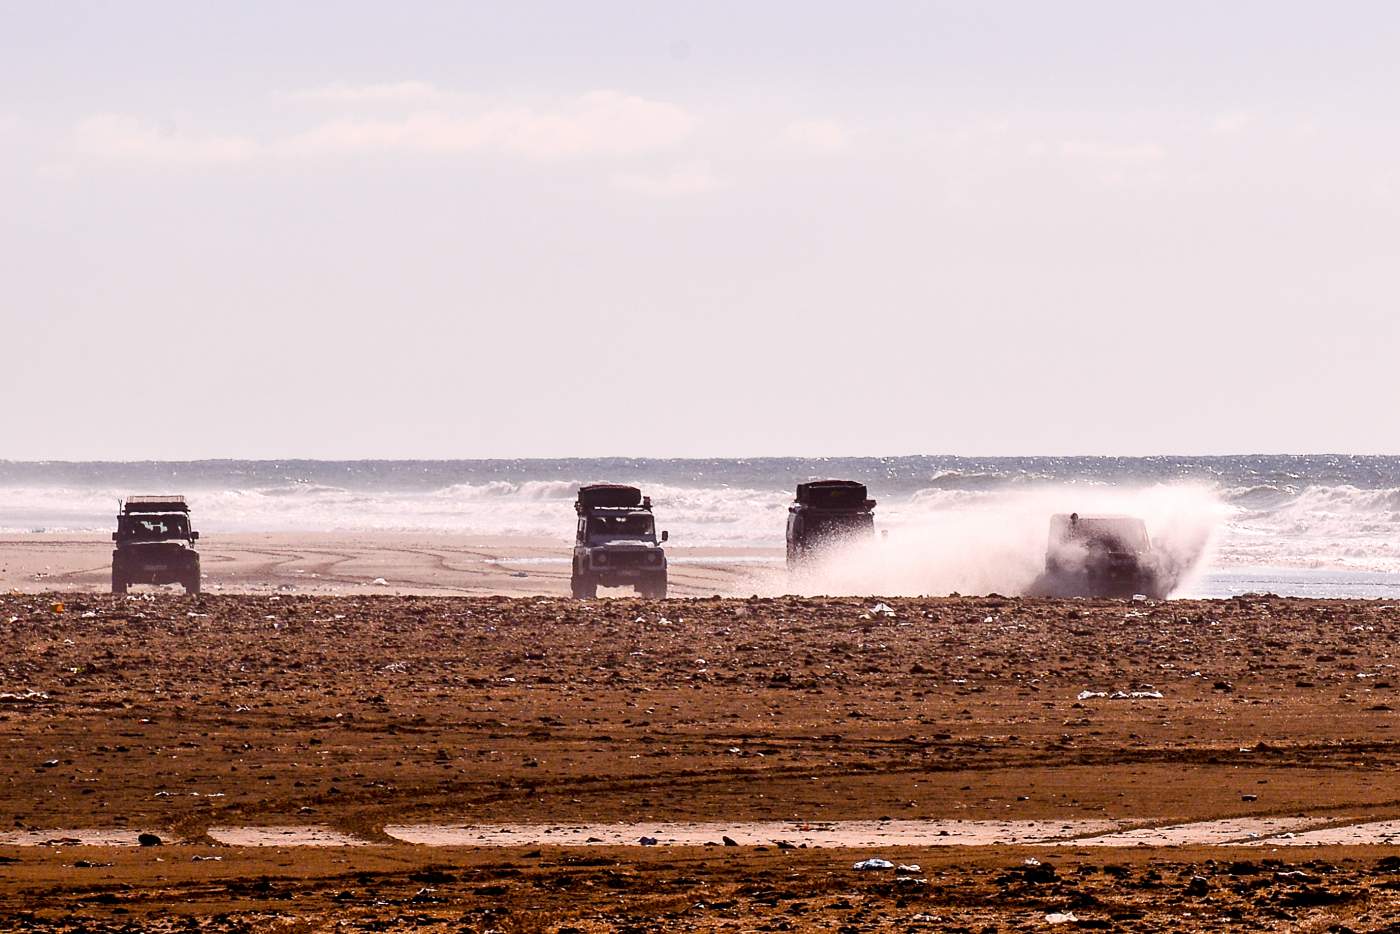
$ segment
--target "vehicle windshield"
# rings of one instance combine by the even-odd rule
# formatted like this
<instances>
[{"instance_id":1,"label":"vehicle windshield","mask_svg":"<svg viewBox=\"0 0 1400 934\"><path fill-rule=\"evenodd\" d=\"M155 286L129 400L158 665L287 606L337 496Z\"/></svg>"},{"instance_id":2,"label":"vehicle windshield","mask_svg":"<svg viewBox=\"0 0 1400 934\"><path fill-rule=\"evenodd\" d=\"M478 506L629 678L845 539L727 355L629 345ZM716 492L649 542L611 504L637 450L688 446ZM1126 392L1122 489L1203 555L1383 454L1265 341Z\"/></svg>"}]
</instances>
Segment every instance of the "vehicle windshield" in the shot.
<instances>
[{"instance_id":1,"label":"vehicle windshield","mask_svg":"<svg viewBox=\"0 0 1400 934\"><path fill-rule=\"evenodd\" d=\"M189 521L187 516L180 514L157 514L155 515L132 515L119 517L119 535L123 540L152 541L187 538L189 534Z\"/></svg>"},{"instance_id":2,"label":"vehicle windshield","mask_svg":"<svg viewBox=\"0 0 1400 934\"><path fill-rule=\"evenodd\" d=\"M654 538L654 521L652 516L647 514L634 514L619 516L596 516L588 519L588 534L591 539L609 539L626 538L650 540Z\"/></svg>"}]
</instances>

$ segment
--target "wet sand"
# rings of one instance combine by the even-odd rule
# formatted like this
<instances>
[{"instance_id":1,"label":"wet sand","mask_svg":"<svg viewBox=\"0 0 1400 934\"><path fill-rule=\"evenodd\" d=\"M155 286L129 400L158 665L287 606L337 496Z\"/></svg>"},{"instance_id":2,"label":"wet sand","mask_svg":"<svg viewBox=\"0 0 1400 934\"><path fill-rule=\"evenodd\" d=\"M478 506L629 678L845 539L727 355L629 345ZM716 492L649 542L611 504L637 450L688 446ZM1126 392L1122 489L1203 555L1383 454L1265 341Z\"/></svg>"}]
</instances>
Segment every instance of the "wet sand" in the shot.
<instances>
[{"instance_id":1,"label":"wet sand","mask_svg":"<svg viewBox=\"0 0 1400 934\"><path fill-rule=\"evenodd\" d=\"M572 541L529 537L491 537L409 533L355 532L351 533L276 533L208 534L198 544L206 592L229 593L506 595L568 595ZM111 537L99 534L32 533L0 536L0 591L40 592L58 591L101 593L110 592ZM774 590L782 560L782 549L740 548L688 548L669 545L671 595L677 596L747 595ZM630 591L603 589L603 595Z\"/></svg>"},{"instance_id":2,"label":"wet sand","mask_svg":"<svg viewBox=\"0 0 1400 934\"><path fill-rule=\"evenodd\" d=\"M208 930L469 930L1040 929L1047 915L1074 913L1074 926L1123 931L1247 929L1383 931L1400 913L1400 849L1392 841L1400 816L1396 656L1400 606L1258 598L1153 604L973 598L904 600L820 599L647 601L308 595L287 592L248 596L46 594L0 597L0 930L184 930L186 915ZM423 828L526 828L523 842L421 838ZM919 870L854 871L854 862L874 855ZM642 827L674 835L654 847L623 839ZM159 834L162 847L131 846L139 832ZM588 841L600 825L616 825L616 840ZM582 842L540 837L583 827Z\"/></svg>"}]
</instances>

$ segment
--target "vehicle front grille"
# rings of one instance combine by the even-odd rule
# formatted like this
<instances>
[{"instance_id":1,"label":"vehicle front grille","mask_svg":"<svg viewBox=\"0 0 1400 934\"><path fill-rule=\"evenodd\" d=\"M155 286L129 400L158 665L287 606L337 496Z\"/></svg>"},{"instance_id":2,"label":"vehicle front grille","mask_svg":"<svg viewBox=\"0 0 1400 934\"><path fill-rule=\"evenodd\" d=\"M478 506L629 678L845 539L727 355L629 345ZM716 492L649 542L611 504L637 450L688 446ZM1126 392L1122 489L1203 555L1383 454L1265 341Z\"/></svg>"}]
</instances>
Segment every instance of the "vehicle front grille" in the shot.
<instances>
[{"instance_id":1,"label":"vehicle front grille","mask_svg":"<svg viewBox=\"0 0 1400 934\"><path fill-rule=\"evenodd\" d=\"M629 568L655 566L652 552L644 550L608 551L606 560L607 566Z\"/></svg>"}]
</instances>

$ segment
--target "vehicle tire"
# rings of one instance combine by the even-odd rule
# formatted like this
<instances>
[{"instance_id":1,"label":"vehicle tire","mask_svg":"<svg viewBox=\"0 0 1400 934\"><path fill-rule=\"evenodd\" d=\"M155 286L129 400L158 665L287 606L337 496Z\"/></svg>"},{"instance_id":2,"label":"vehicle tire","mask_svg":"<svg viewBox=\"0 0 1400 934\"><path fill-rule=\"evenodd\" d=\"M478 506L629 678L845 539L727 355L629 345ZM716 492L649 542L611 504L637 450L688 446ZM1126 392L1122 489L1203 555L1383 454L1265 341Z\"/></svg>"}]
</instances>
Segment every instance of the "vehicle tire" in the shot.
<instances>
[{"instance_id":1,"label":"vehicle tire","mask_svg":"<svg viewBox=\"0 0 1400 934\"><path fill-rule=\"evenodd\" d=\"M576 599L593 599L597 597L598 582L596 578L588 575L576 575L571 580L572 595Z\"/></svg>"},{"instance_id":2,"label":"vehicle tire","mask_svg":"<svg viewBox=\"0 0 1400 934\"><path fill-rule=\"evenodd\" d=\"M665 600L667 593L667 579L665 574L653 576L639 587L642 596L648 599Z\"/></svg>"},{"instance_id":3,"label":"vehicle tire","mask_svg":"<svg viewBox=\"0 0 1400 934\"><path fill-rule=\"evenodd\" d=\"M191 575L187 577L184 583L184 588L187 596L198 596L201 592L201 583L199 571L195 570Z\"/></svg>"},{"instance_id":4,"label":"vehicle tire","mask_svg":"<svg viewBox=\"0 0 1400 934\"><path fill-rule=\"evenodd\" d=\"M128 583L118 572L114 570L112 576L112 593L117 595L126 594L128 591Z\"/></svg>"}]
</instances>

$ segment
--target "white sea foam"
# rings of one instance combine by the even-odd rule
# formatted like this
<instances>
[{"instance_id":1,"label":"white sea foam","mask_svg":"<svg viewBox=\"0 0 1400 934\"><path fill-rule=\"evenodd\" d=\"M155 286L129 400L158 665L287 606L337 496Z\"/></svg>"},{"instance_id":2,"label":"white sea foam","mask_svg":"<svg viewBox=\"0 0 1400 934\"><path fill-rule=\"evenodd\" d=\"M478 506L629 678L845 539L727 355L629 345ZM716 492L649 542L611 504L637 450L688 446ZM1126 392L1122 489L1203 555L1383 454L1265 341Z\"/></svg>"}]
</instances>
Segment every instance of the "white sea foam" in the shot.
<instances>
[{"instance_id":1,"label":"white sea foam","mask_svg":"<svg viewBox=\"0 0 1400 934\"><path fill-rule=\"evenodd\" d=\"M1031 471L929 472L919 486L903 478L904 492L885 490L873 479L870 493L878 499L877 525L890 533L870 560L887 580L905 581L911 574L935 589L973 591L1006 588L1035 569L1042 555L1049 514L1068 510L1126 512L1144 517L1154 538L1175 538L1209 524L1212 530L1209 564L1219 569L1276 567L1400 572L1400 488L1308 483L1306 478L1216 487L1205 483L1112 484L1098 477L1082 483L1049 482ZM175 478L133 488L112 483L41 485L7 484L0 492L0 531L13 533L37 530L106 532L112 528L119 498L133 491L181 490L191 499L198 528L209 533L269 531L406 531L569 538L575 521L572 500L578 483L601 479L637 482L654 498L659 526L670 531L675 545L781 547L787 507L792 497L790 477L746 484L653 482L644 476L579 474L548 479L492 479L420 489L367 489L326 482L327 477L201 489ZM909 554L919 555L919 567L906 567Z\"/></svg>"}]
</instances>

